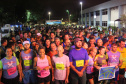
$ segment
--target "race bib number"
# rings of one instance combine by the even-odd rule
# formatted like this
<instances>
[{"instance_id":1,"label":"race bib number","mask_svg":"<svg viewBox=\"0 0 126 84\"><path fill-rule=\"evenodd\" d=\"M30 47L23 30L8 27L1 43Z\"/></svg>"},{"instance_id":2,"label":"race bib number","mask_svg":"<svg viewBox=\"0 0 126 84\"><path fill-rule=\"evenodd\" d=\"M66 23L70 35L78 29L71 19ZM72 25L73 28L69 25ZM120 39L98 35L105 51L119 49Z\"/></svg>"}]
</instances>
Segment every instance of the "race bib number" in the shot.
<instances>
[{"instance_id":1,"label":"race bib number","mask_svg":"<svg viewBox=\"0 0 126 84\"><path fill-rule=\"evenodd\" d=\"M77 60L76 63L76 67L83 67L84 65L84 60Z\"/></svg>"},{"instance_id":2,"label":"race bib number","mask_svg":"<svg viewBox=\"0 0 126 84\"><path fill-rule=\"evenodd\" d=\"M102 63L105 64L106 62L106 60L102 60Z\"/></svg>"},{"instance_id":3,"label":"race bib number","mask_svg":"<svg viewBox=\"0 0 126 84\"><path fill-rule=\"evenodd\" d=\"M46 75L50 72L47 71L41 71L41 76Z\"/></svg>"},{"instance_id":4,"label":"race bib number","mask_svg":"<svg viewBox=\"0 0 126 84\"><path fill-rule=\"evenodd\" d=\"M64 70L64 64L58 64L58 62L56 65L56 69L63 70Z\"/></svg>"},{"instance_id":5,"label":"race bib number","mask_svg":"<svg viewBox=\"0 0 126 84\"><path fill-rule=\"evenodd\" d=\"M16 66L7 70L9 76L10 75L11 75L15 73L16 71Z\"/></svg>"},{"instance_id":6,"label":"race bib number","mask_svg":"<svg viewBox=\"0 0 126 84\"><path fill-rule=\"evenodd\" d=\"M32 60L24 60L24 65L26 66L30 66L32 64Z\"/></svg>"}]
</instances>

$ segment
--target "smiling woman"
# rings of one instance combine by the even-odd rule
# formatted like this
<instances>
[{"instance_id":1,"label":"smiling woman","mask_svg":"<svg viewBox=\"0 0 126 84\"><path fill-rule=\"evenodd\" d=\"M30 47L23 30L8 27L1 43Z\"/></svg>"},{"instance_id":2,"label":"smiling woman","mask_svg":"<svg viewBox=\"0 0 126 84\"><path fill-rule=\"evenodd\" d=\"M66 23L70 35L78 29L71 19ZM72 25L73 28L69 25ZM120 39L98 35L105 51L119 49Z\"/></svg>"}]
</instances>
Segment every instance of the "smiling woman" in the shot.
<instances>
[{"instance_id":1,"label":"smiling woman","mask_svg":"<svg viewBox=\"0 0 126 84\"><path fill-rule=\"evenodd\" d=\"M1 81L2 73L3 75L3 83L5 84L18 84L18 83L20 79L20 83L22 81L21 72L23 71L20 70L21 66L20 66L17 58L13 56L12 55L12 49L10 48L6 48L6 57L3 58L0 62L0 84L2 83ZM20 75L18 79L18 71L19 69L19 73Z\"/></svg>"},{"instance_id":2,"label":"smiling woman","mask_svg":"<svg viewBox=\"0 0 126 84\"><path fill-rule=\"evenodd\" d=\"M34 58L34 67L37 71L37 75L38 73L37 78L39 84L50 84L50 80L51 76L50 74L50 70L52 66L51 64L51 60L49 56L45 55L45 48L40 46L38 52L39 50L39 56Z\"/></svg>"}]
</instances>

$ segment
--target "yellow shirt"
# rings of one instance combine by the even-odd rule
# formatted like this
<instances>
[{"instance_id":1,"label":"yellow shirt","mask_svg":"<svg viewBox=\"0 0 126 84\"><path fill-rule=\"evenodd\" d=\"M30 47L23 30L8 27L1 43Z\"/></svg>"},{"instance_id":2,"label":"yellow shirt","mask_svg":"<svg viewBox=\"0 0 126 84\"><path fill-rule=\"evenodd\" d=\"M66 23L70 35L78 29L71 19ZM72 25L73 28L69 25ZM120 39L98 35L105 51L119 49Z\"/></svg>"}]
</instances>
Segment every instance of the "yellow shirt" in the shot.
<instances>
[{"instance_id":1,"label":"yellow shirt","mask_svg":"<svg viewBox=\"0 0 126 84\"><path fill-rule=\"evenodd\" d=\"M120 60L123 60L123 62L120 68L121 69L122 69L126 68L126 48L125 48L121 51L118 46L117 51L119 51L120 52L122 56L121 55Z\"/></svg>"},{"instance_id":2,"label":"yellow shirt","mask_svg":"<svg viewBox=\"0 0 126 84\"><path fill-rule=\"evenodd\" d=\"M13 56L16 57L15 51L14 53L13 51Z\"/></svg>"},{"instance_id":3,"label":"yellow shirt","mask_svg":"<svg viewBox=\"0 0 126 84\"><path fill-rule=\"evenodd\" d=\"M106 56L104 55L98 55L100 54L96 55L94 62L94 66L100 66L101 67L105 65L106 66L107 65Z\"/></svg>"}]
</instances>

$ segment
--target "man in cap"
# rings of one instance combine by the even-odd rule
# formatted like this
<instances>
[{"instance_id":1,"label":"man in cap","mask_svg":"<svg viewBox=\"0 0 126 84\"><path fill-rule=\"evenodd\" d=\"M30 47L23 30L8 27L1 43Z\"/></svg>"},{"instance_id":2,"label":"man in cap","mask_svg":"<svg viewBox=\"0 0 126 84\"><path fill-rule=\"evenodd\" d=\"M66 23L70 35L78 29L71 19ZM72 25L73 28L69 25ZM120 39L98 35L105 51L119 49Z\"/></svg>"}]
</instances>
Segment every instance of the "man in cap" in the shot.
<instances>
[{"instance_id":1,"label":"man in cap","mask_svg":"<svg viewBox=\"0 0 126 84\"><path fill-rule=\"evenodd\" d=\"M85 70L87 66L89 57L87 51L86 50L82 48L82 42L80 38L75 38L75 48L70 51L69 53L70 65L71 69L70 74L70 80L71 84L79 84L77 83L82 84L86 84L86 75Z\"/></svg>"},{"instance_id":2,"label":"man in cap","mask_svg":"<svg viewBox=\"0 0 126 84\"><path fill-rule=\"evenodd\" d=\"M30 42L28 41L24 41L23 44L24 48L23 52L22 50L19 57L20 59L20 64L22 65L23 75L22 73L23 81L24 84L35 83L35 77L33 69L32 71L33 67L33 60L36 55L36 53L31 49L30 48Z\"/></svg>"},{"instance_id":3,"label":"man in cap","mask_svg":"<svg viewBox=\"0 0 126 84\"><path fill-rule=\"evenodd\" d=\"M41 40L42 35L40 34L42 33L37 33L37 40Z\"/></svg>"},{"instance_id":4,"label":"man in cap","mask_svg":"<svg viewBox=\"0 0 126 84\"><path fill-rule=\"evenodd\" d=\"M20 52L23 50L24 50L24 48L22 44L22 41L21 40L17 40L16 53L16 57L19 59Z\"/></svg>"},{"instance_id":5,"label":"man in cap","mask_svg":"<svg viewBox=\"0 0 126 84\"><path fill-rule=\"evenodd\" d=\"M22 44L22 41L21 40L17 40L17 46L19 47L19 51L24 50L24 48Z\"/></svg>"}]
</instances>

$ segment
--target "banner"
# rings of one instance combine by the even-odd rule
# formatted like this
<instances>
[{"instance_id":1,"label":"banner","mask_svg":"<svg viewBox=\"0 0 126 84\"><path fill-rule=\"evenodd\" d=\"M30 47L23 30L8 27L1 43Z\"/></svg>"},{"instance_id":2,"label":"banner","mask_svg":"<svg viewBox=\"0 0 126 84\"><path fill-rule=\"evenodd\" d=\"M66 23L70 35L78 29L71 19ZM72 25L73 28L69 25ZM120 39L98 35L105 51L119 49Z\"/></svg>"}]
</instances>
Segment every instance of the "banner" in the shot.
<instances>
[{"instance_id":1,"label":"banner","mask_svg":"<svg viewBox=\"0 0 126 84\"><path fill-rule=\"evenodd\" d=\"M46 24L51 25L56 25L54 24L58 25L62 23L62 20L46 20Z\"/></svg>"},{"instance_id":2,"label":"banner","mask_svg":"<svg viewBox=\"0 0 126 84\"><path fill-rule=\"evenodd\" d=\"M109 66L107 67L101 67L101 69L99 71L99 75L98 79L99 81L102 80L111 79L115 78L115 66Z\"/></svg>"}]
</instances>

